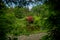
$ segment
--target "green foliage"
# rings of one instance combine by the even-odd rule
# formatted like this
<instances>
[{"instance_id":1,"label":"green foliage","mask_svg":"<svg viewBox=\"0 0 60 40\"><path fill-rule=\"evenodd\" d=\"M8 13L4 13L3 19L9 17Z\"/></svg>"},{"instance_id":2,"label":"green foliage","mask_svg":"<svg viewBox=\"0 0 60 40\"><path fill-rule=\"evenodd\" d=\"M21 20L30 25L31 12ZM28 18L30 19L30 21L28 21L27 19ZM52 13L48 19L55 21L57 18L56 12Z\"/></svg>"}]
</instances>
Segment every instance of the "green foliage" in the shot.
<instances>
[{"instance_id":1,"label":"green foliage","mask_svg":"<svg viewBox=\"0 0 60 40\"><path fill-rule=\"evenodd\" d=\"M40 14L39 16L41 19L40 19L40 26L42 26L42 28L46 29L45 28L48 29L48 32L50 32L51 33L42 38L41 40L58 40L59 39L59 37L60 36L59 33L60 33L59 29L60 29L60 27L59 27L60 25L59 24L60 24L60 22L59 22L60 19L59 18L60 18L60 16L59 16L59 12L55 12L50 9L50 10L48 5L43 5L38 8L38 7L37 8L34 8L34 11L33 12L38 13L39 10L39 8L43 10L40 11ZM36 9L38 8L38 10L35 10ZM41 7L41 8L40 7Z\"/></svg>"},{"instance_id":2,"label":"green foliage","mask_svg":"<svg viewBox=\"0 0 60 40\"><path fill-rule=\"evenodd\" d=\"M42 32L42 30L45 30L46 29L46 31L49 25L48 25L48 23L46 23L48 19L48 18L50 15L48 11L48 8L45 7L45 5L44 6L43 5L42 6L39 6L39 7L38 6L36 6L37 8L34 9L33 7L32 11L28 11L28 9L25 8L15 8L13 9L11 8L7 10L6 14L5 14L5 18L8 19L9 21L12 22L10 23L11 25L10 25L10 31L8 32L8 34L13 34L13 35L27 35L32 33L40 32L41 29L41 32ZM27 16L33 16L34 19L34 22L32 24L29 24L26 19ZM37 14L37 12L39 13L39 16L35 14ZM40 10L39 10L40 12L38 12L38 7ZM40 7L43 7L40 9ZM37 9L37 11L34 10ZM43 10L42 10L43 9ZM43 14L44 14L44 15ZM12 23L12 24L11 23Z\"/></svg>"},{"instance_id":3,"label":"green foliage","mask_svg":"<svg viewBox=\"0 0 60 40\"><path fill-rule=\"evenodd\" d=\"M49 23L50 21L52 26L50 28L50 32L49 30L50 34L51 32L50 37L52 37L52 40L60 40L59 35L60 37L60 15L59 17L60 13L60 5L59 0L48 0L46 4L49 5L50 10L56 12L54 14L56 15L51 15L49 18ZM53 2L54 2L54 3L53 4Z\"/></svg>"},{"instance_id":4,"label":"green foliage","mask_svg":"<svg viewBox=\"0 0 60 40\"><path fill-rule=\"evenodd\" d=\"M28 12L29 12L27 8L18 8L18 7L14 9L14 13L17 18L19 18L19 19L24 17L27 16Z\"/></svg>"},{"instance_id":5,"label":"green foliage","mask_svg":"<svg viewBox=\"0 0 60 40\"><path fill-rule=\"evenodd\" d=\"M5 11L3 11L7 9L6 8L3 2L1 1L3 0L0 0L0 40L6 40L6 33L7 33L9 29L8 30L10 22L9 20L5 18ZM3 39L3 37L4 37L4 38Z\"/></svg>"},{"instance_id":6,"label":"green foliage","mask_svg":"<svg viewBox=\"0 0 60 40\"><path fill-rule=\"evenodd\" d=\"M58 11L54 10L50 10L53 9L55 9L55 7L53 8L53 7L50 9L48 9L52 6L50 5L51 6L47 5L43 4L45 5L38 5L32 8L32 10L30 11L26 8L21 8L23 7L20 8L18 7L5 9L3 2L1 0L0 7L1 5L0 12L0 40L5 40L6 34L10 35L8 34L12 35L12 34L17 36L18 35L29 35L29 34L43 31L44 32L43 30L48 30L46 31L51 32L47 35L45 36L40 40L55 40L59 38L60 34L60 14L58 13L60 13L58 9L56 10ZM32 21L34 22L30 24L26 19L28 16L33 16L34 21ZM57 6L56 6L56 7L60 8ZM54 6L56 5L52 5ZM50 1L51 0L49 0L49 1ZM55 11L56 11L56 12L55 13ZM3 37L4 37L4 38L3 39Z\"/></svg>"},{"instance_id":7,"label":"green foliage","mask_svg":"<svg viewBox=\"0 0 60 40\"><path fill-rule=\"evenodd\" d=\"M11 24L10 20L8 20L5 16L5 14L4 14L0 16L0 40L6 40L5 37L6 37L6 33L10 31L10 29L12 22ZM4 37L4 38L3 39L3 37Z\"/></svg>"},{"instance_id":8,"label":"green foliage","mask_svg":"<svg viewBox=\"0 0 60 40\"><path fill-rule=\"evenodd\" d=\"M9 8L6 10L6 13L4 14L4 16L1 16L1 17L3 20L0 21L3 22L2 24L5 26L2 28L1 29L4 29L7 32L6 34L10 35L9 34L12 35L12 34L17 36L17 35L28 35L32 33L44 32L44 29L45 31L49 30L49 28L51 28L52 26L51 26L51 22L48 22L49 21L49 17L55 13L53 11L49 11L49 7L48 6L44 4L44 5L38 5L39 6L33 7L33 9L30 11L28 9L25 8L18 8L17 6L16 8L13 9L13 8ZM28 16L33 16L33 19L35 19L33 20L33 23L29 24L29 22L26 19ZM8 30L8 32L6 30ZM4 22L6 22L4 23ZM5 27L7 27L5 28ZM51 27L50 26L51 26Z\"/></svg>"},{"instance_id":9,"label":"green foliage","mask_svg":"<svg viewBox=\"0 0 60 40\"><path fill-rule=\"evenodd\" d=\"M37 16L40 17L40 18L38 22L40 21L40 23L39 22L40 26L42 26L42 27L48 27L51 24L48 22L49 19L48 19L51 15L54 15L54 12L53 11L49 11L49 7L47 5L43 5L39 7L37 6L37 8L34 8L33 13L36 13ZM37 11L36 9L38 9ZM40 11L40 12L37 12ZM40 9L40 10L39 9ZM34 11L35 10L35 11ZM38 13L39 13L39 14ZM37 14L38 14L38 15Z\"/></svg>"},{"instance_id":10,"label":"green foliage","mask_svg":"<svg viewBox=\"0 0 60 40\"><path fill-rule=\"evenodd\" d=\"M37 7L32 9L32 11L29 12L29 11L26 9L25 8L15 8L15 9L14 8L12 12L5 15L9 18L11 17L11 19L10 20L14 20L14 21L12 21L13 22L12 27L13 28L11 32L8 33L13 34L13 35L23 35L24 34L27 35L32 33L35 32L36 33L35 31L45 30L46 29L47 30L49 28L50 24L48 23L48 19L50 15L52 15L54 12L47 11L49 10L48 7L46 7L45 5L39 6L40 7L36 6ZM32 24L30 24L26 21L26 18L27 16L33 16L34 19L34 22ZM37 14L37 12L39 13L39 16L38 15L36 15ZM38 10L38 8L41 10ZM35 9L37 9L36 12ZM19 15L16 17L16 15ZM35 15L34 13L36 13ZM37 11L40 11L40 12ZM50 14L50 13L52 13ZM8 15L8 14L10 14ZM41 8L41 9L40 9ZM17 11L18 10L18 11ZM15 22L15 23L14 23Z\"/></svg>"},{"instance_id":11,"label":"green foliage","mask_svg":"<svg viewBox=\"0 0 60 40\"><path fill-rule=\"evenodd\" d=\"M50 35L46 35L42 37L43 38L39 40L52 40L53 37L49 36ZM54 39L53 38L53 40L54 40Z\"/></svg>"}]
</instances>

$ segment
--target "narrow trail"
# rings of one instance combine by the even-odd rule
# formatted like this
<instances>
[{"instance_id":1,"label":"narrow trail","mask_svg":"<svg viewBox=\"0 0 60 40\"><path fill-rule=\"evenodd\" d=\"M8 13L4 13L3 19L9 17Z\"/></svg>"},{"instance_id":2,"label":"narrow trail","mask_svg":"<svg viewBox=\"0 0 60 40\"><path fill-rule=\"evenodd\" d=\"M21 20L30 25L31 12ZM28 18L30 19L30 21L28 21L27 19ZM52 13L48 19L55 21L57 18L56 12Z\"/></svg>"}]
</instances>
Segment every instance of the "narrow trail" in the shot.
<instances>
[{"instance_id":1,"label":"narrow trail","mask_svg":"<svg viewBox=\"0 0 60 40\"><path fill-rule=\"evenodd\" d=\"M48 33L40 33L38 34L32 34L28 36L22 35L23 36L18 36L18 40L40 40L41 38L42 37Z\"/></svg>"}]
</instances>

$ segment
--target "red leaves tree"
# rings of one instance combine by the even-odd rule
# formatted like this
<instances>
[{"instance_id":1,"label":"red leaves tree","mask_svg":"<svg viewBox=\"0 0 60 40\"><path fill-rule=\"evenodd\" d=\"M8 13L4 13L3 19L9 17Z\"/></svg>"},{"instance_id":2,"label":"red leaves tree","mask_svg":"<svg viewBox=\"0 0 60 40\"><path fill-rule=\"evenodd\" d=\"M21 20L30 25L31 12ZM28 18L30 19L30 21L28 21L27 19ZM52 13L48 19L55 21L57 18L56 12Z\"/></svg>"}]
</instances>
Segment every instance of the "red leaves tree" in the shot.
<instances>
[{"instance_id":1,"label":"red leaves tree","mask_svg":"<svg viewBox=\"0 0 60 40\"><path fill-rule=\"evenodd\" d=\"M33 17L32 16L28 16L26 19L29 23L33 23Z\"/></svg>"}]
</instances>

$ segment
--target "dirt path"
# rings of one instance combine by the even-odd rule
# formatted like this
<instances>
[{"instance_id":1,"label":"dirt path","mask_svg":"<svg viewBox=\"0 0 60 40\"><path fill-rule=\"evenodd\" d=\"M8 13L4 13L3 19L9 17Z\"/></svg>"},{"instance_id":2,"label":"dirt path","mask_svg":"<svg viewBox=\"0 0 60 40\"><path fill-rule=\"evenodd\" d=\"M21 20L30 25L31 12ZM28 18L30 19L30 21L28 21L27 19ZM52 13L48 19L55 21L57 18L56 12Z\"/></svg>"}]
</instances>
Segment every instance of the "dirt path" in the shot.
<instances>
[{"instance_id":1,"label":"dirt path","mask_svg":"<svg viewBox=\"0 0 60 40\"><path fill-rule=\"evenodd\" d=\"M28 36L23 35L18 37L18 40L37 40L42 39L40 38L48 33L40 33L38 34L32 34Z\"/></svg>"}]
</instances>

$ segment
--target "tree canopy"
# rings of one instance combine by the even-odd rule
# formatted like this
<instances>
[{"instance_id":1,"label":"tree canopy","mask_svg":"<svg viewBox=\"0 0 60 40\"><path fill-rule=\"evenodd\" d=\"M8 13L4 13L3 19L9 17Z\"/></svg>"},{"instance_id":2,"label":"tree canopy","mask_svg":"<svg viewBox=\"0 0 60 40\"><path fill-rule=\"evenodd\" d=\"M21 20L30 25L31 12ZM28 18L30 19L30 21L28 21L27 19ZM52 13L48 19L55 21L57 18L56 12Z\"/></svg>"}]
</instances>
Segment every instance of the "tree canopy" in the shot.
<instances>
[{"instance_id":1,"label":"tree canopy","mask_svg":"<svg viewBox=\"0 0 60 40\"><path fill-rule=\"evenodd\" d=\"M3 0L3 1L6 5L11 7L12 6L14 5L20 7L27 6L31 4L31 5L34 4L41 4L39 3L43 1L40 0Z\"/></svg>"}]
</instances>

